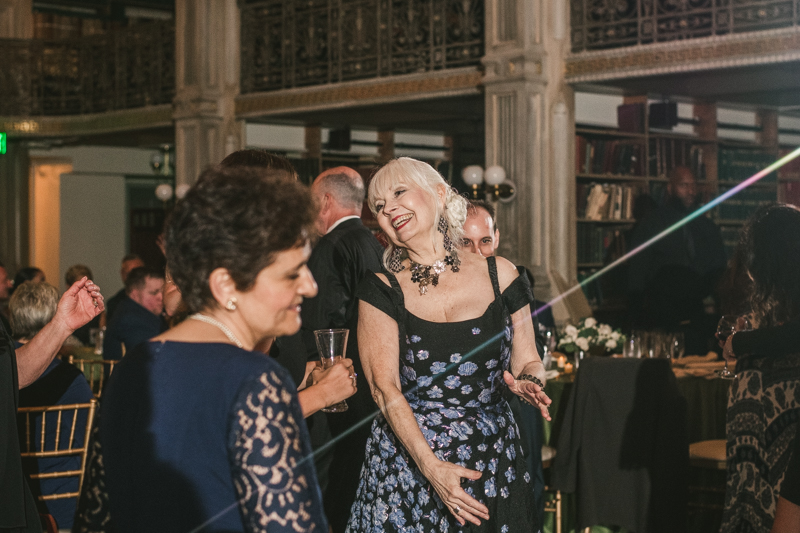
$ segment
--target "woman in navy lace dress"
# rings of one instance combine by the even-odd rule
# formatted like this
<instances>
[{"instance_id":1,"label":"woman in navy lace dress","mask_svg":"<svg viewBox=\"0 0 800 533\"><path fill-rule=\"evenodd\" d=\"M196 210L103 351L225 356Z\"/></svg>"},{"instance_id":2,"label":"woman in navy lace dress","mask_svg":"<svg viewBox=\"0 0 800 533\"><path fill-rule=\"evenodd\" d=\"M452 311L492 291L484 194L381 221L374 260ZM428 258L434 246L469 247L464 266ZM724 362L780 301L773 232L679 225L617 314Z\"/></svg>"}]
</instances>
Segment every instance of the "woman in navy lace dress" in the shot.
<instances>
[{"instance_id":1,"label":"woman in navy lace dress","mask_svg":"<svg viewBox=\"0 0 800 533\"><path fill-rule=\"evenodd\" d=\"M158 532L216 531L327 532L307 431L294 385L286 370L254 348L263 338L294 334L300 327L300 302L318 291L306 264L310 251L308 240L316 216L308 190L274 171L213 168L205 172L175 208L166 231L166 252L172 275L191 314L183 323L130 351L116 367L103 394L98 435L93 440L85 490L79 506L77 531ZM355 379L350 390L342 391L343 398L353 393Z\"/></svg>"},{"instance_id":2,"label":"woman in navy lace dress","mask_svg":"<svg viewBox=\"0 0 800 533\"><path fill-rule=\"evenodd\" d=\"M402 157L382 167L370 184L368 201L390 243L383 262L391 273L369 276L359 288L359 348L365 372L382 415L375 420L348 529L352 532L392 531L407 532L454 531L535 532L533 490L525 465L516 422L502 394L506 389L540 408L546 418L549 400L542 390L545 372L535 348L530 305L533 299L528 281L509 261L470 254L458 255L454 243L459 243L467 205L428 164Z\"/></svg>"}]
</instances>

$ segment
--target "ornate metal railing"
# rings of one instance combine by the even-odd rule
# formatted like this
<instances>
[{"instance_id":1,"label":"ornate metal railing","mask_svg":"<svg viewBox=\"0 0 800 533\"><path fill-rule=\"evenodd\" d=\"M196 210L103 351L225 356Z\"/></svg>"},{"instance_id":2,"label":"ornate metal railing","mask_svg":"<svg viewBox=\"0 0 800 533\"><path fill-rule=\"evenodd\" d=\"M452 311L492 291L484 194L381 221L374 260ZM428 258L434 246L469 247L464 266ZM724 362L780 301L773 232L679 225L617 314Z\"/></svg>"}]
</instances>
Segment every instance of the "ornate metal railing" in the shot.
<instances>
[{"instance_id":1,"label":"ornate metal railing","mask_svg":"<svg viewBox=\"0 0 800 533\"><path fill-rule=\"evenodd\" d=\"M242 5L241 52L241 93L247 93L438 70L479 64L484 52L484 0L283 0L259 0Z\"/></svg>"},{"instance_id":2,"label":"ornate metal railing","mask_svg":"<svg viewBox=\"0 0 800 533\"><path fill-rule=\"evenodd\" d=\"M630 46L650 43L797 26L800 21L800 0L571 0L572 52Z\"/></svg>"},{"instance_id":3,"label":"ornate metal railing","mask_svg":"<svg viewBox=\"0 0 800 533\"><path fill-rule=\"evenodd\" d=\"M107 34L57 41L29 40L0 40L0 54L3 58L3 65L0 69L0 116L66 115L104 112L172 102L175 92L175 30L173 21L160 21L133 26Z\"/></svg>"}]
</instances>

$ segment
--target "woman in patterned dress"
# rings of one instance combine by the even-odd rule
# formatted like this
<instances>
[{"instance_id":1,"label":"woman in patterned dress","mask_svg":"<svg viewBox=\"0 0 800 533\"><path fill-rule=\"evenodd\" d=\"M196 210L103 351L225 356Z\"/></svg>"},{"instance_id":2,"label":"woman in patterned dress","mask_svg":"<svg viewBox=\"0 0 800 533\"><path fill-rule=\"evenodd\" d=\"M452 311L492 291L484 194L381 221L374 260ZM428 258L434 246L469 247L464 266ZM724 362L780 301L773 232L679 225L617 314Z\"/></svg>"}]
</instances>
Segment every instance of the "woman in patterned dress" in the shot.
<instances>
[{"instance_id":1,"label":"woman in patterned dress","mask_svg":"<svg viewBox=\"0 0 800 533\"><path fill-rule=\"evenodd\" d=\"M248 168L213 168L206 171L175 208L166 231L166 253L172 275L191 314L184 322L130 351L116 367L103 394L99 427L94 439L75 531L160 532L218 531L328 533L308 437L295 386L285 369L254 348L263 338L294 334L300 327L300 306L303 298L315 296L317 287L306 264L310 252L309 238L316 216L309 190L278 172ZM337 369L351 372L331 401L337 402L355 393L355 381L347 359Z\"/></svg>"},{"instance_id":2,"label":"woman in patterned dress","mask_svg":"<svg viewBox=\"0 0 800 533\"><path fill-rule=\"evenodd\" d=\"M549 400L544 393L544 369L536 351L531 318L533 296L527 279L508 260L456 253L466 215L466 199L459 197L430 165L408 158L400 158L384 166L370 183L368 201L390 243L383 261L389 272L367 277L359 289L359 349L366 376L381 414L373 424L357 496L348 526L349 532L398 531L406 532L463 531L532 532L535 524L533 491L523 458L517 426L502 392L509 391L540 408L546 419Z\"/></svg>"},{"instance_id":3,"label":"woman in patterned dress","mask_svg":"<svg viewBox=\"0 0 800 533\"><path fill-rule=\"evenodd\" d=\"M730 358L733 346L737 346L736 377L730 387L727 417L727 486L721 531L739 533L768 533L772 527L785 472L793 453L793 443L800 418L800 347L786 341L787 332L778 326L797 321L800 313L800 209L787 205L774 205L760 210L749 220L742 233L741 244L746 269L752 281L750 301L754 331L735 333L727 339L724 352ZM762 341L755 343L740 343L754 338Z\"/></svg>"}]
</instances>

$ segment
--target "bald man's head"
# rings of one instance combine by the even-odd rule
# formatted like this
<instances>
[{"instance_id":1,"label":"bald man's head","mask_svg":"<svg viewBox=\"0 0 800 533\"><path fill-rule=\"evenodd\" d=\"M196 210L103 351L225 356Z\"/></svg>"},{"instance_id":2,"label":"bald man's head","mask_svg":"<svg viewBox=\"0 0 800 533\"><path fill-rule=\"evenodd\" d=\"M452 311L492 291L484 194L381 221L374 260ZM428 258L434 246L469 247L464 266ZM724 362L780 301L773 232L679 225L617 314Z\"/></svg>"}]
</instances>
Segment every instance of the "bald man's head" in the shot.
<instances>
[{"instance_id":1,"label":"bald man's head","mask_svg":"<svg viewBox=\"0 0 800 533\"><path fill-rule=\"evenodd\" d=\"M695 204L697 197L697 189L696 180L694 175L690 168L683 166L678 166L673 169L669 176L668 191L671 197L675 198L680 201L684 208L691 209Z\"/></svg>"},{"instance_id":2,"label":"bald man's head","mask_svg":"<svg viewBox=\"0 0 800 533\"><path fill-rule=\"evenodd\" d=\"M320 209L317 226L319 231L323 234L338 220L346 216L360 216L365 196L365 189L363 180L359 173L352 168L341 166L326 170L317 177L312 185L311 190L319 205Z\"/></svg>"}]
</instances>

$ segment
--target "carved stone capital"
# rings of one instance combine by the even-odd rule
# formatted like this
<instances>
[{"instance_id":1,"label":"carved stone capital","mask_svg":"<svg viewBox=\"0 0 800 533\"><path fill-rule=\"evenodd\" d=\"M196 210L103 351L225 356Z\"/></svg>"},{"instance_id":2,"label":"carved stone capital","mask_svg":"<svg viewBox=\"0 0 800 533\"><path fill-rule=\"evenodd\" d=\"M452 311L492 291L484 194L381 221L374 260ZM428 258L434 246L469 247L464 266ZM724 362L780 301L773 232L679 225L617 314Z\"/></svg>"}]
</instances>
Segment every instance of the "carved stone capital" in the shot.
<instances>
[{"instance_id":1,"label":"carved stone capital","mask_svg":"<svg viewBox=\"0 0 800 533\"><path fill-rule=\"evenodd\" d=\"M546 68L547 55L537 50L533 52L522 52L517 48L499 53L488 54L482 59L485 69L483 84L488 85L513 81L530 81L540 83L546 83L546 78L543 74Z\"/></svg>"},{"instance_id":2,"label":"carved stone capital","mask_svg":"<svg viewBox=\"0 0 800 533\"><path fill-rule=\"evenodd\" d=\"M222 118L220 111L220 103L215 99L203 99L199 98L189 99L176 98L173 105L173 117L177 120L188 118Z\"/></svg>"}]
</instances>

